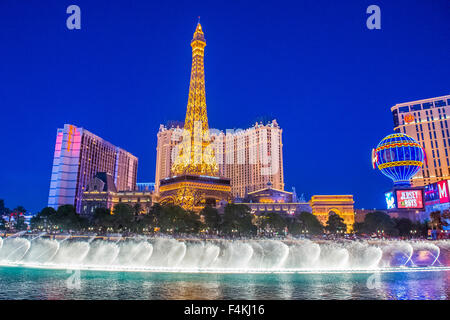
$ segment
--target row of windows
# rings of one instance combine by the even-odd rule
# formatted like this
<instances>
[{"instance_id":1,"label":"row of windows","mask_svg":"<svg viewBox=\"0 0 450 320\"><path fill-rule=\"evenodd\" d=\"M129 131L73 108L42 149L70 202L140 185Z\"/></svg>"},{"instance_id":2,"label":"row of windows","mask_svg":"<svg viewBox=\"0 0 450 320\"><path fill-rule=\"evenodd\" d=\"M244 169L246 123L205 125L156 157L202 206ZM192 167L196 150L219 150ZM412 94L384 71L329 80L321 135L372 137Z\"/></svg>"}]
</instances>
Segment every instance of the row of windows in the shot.
<instances>
[{"instance_id":1,"label":"row of windows","mask_svg":"<svg viewBox=\"0 0 450 320\"><path fill-rule=\"evenodd\" d=\"M433 107L433 102L427 102L420 104L416 104L409 106L403 106L398 108L399 112L402 113L413 111L417 111L429 109ZM447 99L447 103L445 100L435 100L434 103L434 107L438 108L439 107L443 107L447 105L449 105L450 107L450 99Z\"/></svg>"}]
</instances>

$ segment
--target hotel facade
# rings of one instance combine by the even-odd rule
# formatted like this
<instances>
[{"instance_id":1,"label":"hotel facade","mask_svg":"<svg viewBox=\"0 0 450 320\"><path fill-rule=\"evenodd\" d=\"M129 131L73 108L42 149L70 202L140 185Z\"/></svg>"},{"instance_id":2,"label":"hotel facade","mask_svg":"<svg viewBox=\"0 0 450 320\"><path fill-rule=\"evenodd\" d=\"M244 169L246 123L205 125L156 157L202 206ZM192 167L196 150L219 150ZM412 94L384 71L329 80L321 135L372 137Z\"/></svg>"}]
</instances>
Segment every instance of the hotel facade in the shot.
<instances>
[{"instance_id":1,"label":"hotel facade","mask_svg":"<svg viewBox=\"0 0 450 320\"><path fill-rule=\"evenodd\" d=\"M391 108L393 116L394 127L394 131L406 134L417 140L424 149L426 154L426 159L425 163L418 173L411 179L412 185L416 187L428 185L443 180L450 179L450 160L449 156L450 150L450 134L448 125L450 112L450 95L414 101L397 104Z\"/></svg>"},{"instance_id":2,"label":"hotel facade","mask_svg":"<svg viewBox=\"0 0 450 320\"><path fill-rule=\"evenodd\" d=\"M120 148L115 146L83 128L69 124L65 124L63 128L57 129L57 133L48 202L48 206L57 209L59 206L69 204L74 205L78 214L81 210L82 196L86 186L92 178L94 178L98 172L105 172L113 177L114 183L118 190L122 191L135 189L136 185L138 158L126 151Z\"/></svg>"},{"instance_id":3,"label":"hotel facade","mask_svg":"<svg viewBox=\"0 0 450 320\"><path fill-rule=\"evenodd\" d=\"M231 192L233 197L244 198L248 193L264 189L269 181L274 189L284 190L284 182L282 142L282 131L277 122L274 120L266 124L258 123L247 129L229 130L225 132L215 129L209 129L212 140L212 145L219 170L219 176L229 178L231 182ZM159 192L160 180L170 177L172 165L177 153L177 147L182 139L183 129L178 126L167 127L161 124L157 137L157 152L155 182L155 192Z\"/></svg>"}]
</instances>

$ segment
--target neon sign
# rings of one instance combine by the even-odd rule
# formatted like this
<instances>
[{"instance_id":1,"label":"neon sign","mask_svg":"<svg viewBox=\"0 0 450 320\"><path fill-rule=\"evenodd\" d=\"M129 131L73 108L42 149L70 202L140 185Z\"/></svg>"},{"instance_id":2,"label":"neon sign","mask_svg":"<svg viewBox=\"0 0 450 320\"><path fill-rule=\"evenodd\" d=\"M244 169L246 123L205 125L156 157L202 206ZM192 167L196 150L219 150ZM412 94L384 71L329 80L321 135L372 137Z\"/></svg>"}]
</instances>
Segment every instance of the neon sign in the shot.
<instances>
[{"instance_id":1,"label":"neon sign","mask_svg":"<svg viewBox=\"0 0 450 320\"><path fill-rule=\"evenodd\" d=\"M387 192L389 193L385 193L386 203L387 205L387 209L394 209L396 208L395 203L394 193L392 192Z\"/></svg>"},{"instance_id":2,"label":"neon sign","mask_svg":"<svg viewBox=\"0 0 450 320\"><path fill-rule=\"evenodd\" d=\"M437 183L439 194L439 199L440 203L448 203L450 200L448 189L448 185L447 181L449 180L447 180L438 182Z\"/></svg>"},{"instance_id":3,"label":"neon sign","mask_svg":"<svg viewBox=\"0 0 450 320\"><path fill-rule=\"evenodd\" d=\"M423 201L422 190L397 190L397 202L398 208L409 209L414 209L423 208Z\"/></svg>"},{"instance_id":4,"label":"neon sign","mask_svg":"<svg viewBox=\"0 0 450 320\"><path fill-rule=\"evenodd\" d=\"M409 114L404 117L404 121L407 123L410 123L414 121L414 116L411 114Z\"/></svg>"}]
</instances>

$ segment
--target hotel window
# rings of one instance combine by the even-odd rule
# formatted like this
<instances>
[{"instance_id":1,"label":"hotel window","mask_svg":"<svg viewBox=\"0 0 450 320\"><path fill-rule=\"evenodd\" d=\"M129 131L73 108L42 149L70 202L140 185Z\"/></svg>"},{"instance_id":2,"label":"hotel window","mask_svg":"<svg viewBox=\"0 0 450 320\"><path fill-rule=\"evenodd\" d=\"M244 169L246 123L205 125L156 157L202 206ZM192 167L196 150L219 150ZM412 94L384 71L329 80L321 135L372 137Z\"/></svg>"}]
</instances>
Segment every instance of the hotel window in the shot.
<instances>
[{"instance_id":1,"label":"hotel window","mask_svg":"<svg viewBox=\"0 0 450 320\"><path fill-rule=\"evenodd\" d=\"M446 104L444 100L438 100L434 101L435 108L436 107L441 107L446 106Z\"/></svg>"},{"instance_id":2,"label":"hotel window","mask_svg":"<svg viewBox=\"0 0 450 320\"><path fill-rule=\"evenodd\" d=\"M417 105L412 105L410 109L412 110L410 111L418 111L422 109L420 104L415 104Z\"/></svg>"},{"instance_id":3,"label":"hotel window","mask_svg":"<svg viewBox=\"0 0 450 320\"><path fill-rule=\"evenodd\" d=\"M404 107L400 107L399 110L400 113L409 112L409 106L402 106Z\"/></svg>"},{"instance_id":4,"label":"hotel window","mask_svg":"<svg viewBox=\"0 0 450 320\"><path fill-rule=\"evenodd\" d=\"M423 103L422 105L423 109L430 109L433 105L433 103L431 102L426 102L428 103Z\"/></svg>"}]
</instances>

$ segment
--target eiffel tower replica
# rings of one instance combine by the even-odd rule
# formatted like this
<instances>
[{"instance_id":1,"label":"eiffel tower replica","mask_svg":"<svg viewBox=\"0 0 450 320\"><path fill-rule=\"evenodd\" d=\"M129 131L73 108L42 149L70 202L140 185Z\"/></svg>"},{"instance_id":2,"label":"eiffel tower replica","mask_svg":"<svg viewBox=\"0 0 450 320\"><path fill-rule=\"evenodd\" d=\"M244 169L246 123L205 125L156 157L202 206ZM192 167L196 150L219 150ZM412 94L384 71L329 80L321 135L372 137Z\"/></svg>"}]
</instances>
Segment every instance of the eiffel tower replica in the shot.
<instances>
[{"instance_id":1,"label":"eiffel tower replica","mask_svg":"<svg viewBox=\"0 0 450 320\"><path fill-rule=\"evenodd\" d=\"M206 42L200 23L198 23L191 42L192 52L192 64L188 102L182 140L178 145L178 150L171 169L173 176L160 180L160 203L168 203L178 205L187 210L199 211L207 205L216 206L220 200L231 201L231 192L230 179L219 176L215 156L210 137L206 106L204 63L204 53Z\"/></svg>"}]
</instances>

